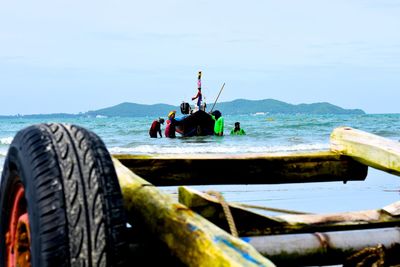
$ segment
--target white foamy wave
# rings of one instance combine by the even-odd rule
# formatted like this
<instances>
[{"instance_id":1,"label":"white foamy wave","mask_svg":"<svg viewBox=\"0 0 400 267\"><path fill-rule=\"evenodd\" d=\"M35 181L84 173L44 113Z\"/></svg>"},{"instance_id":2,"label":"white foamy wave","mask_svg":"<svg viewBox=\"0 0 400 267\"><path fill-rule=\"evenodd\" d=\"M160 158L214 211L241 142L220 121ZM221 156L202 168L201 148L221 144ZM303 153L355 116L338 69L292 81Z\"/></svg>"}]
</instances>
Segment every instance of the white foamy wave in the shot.
<instances>
[{"instance_id":1,"label":"white foamy wave","mask_svg":"<svg viewBox=\"0 0 400 267\"><path fill-rule=\"evenodd\" d=\"M6 157L8 150L5 148L1 148L0 151L0 160L5 157ZM1 164L1 160L0 162Z\"/></svg>"},{"instance_id":2,"label":"white foamy wave","mask_svg":"<svg viewBox=\"0 0 400 267\"><path fill-rule=\"evenodd\" d=\"M13 139L13 137L2 137L4 138L0 138L0 145L7 145L11 144L11 143Z\"/></svg>"},{"instance_id":3,"label":"white foamy wave","mask_svg":"<svg viewBox=\"0 0 400 267\"><path fill-rule=\"evenodd\" d=\"M1 181L1 177L4 163L5 159L6 158L0 157L0 179Z\"/></svg>"},{"instance_id":4,"label":"white foamy wave","mask_svg":"<svg viewBox=\"0 0 400 267\"><path fill-rule=\"evenodd\" d=\"M255 112L257 113L253 113L250 115L255 116L262 116L268 114L268 112Z\"/></svg>"},{"instance_id":5,"label":"white foamy wave","mask_svg":"<svg viewBox=\"0 0 400 267\"><path fill-rule=\"evenodd\" d=\"M325 150L329 149L329 144L302 144L287 146L257 146L253 147L235 146L196 146L174 147L169 147L146 145L141 145L141 146L126 148L128 147L112 147L108 149L111 154L193 154L191 153L198 154L212 153L219 154L217 153L230 154L255 153L266 153L285 152L308 151L314 151Z\"/></svg>"},{"instance_id":6,"label":"white foamy wave","mask_svg":"<svg viewBox=\"0 0 400 267\"><path fill-rule=\"evenodd\" d=\"M323 143L319 143L315 144L300 144L287 146L281 145L283 146L260 147L254 147L255 150L266 148L268 148L263 152L286 152L305 151L316 151L325 150L329 149L329 144Z\"/></svg>"}]
</instances>

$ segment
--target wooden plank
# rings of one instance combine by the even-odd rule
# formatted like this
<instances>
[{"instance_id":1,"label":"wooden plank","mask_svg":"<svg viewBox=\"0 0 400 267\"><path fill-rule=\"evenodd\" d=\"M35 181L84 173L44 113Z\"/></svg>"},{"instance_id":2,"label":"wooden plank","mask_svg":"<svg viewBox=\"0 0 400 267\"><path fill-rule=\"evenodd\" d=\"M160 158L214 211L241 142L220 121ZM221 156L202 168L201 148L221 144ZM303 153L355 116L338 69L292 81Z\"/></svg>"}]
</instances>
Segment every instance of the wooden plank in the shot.
<instances>
[{"instance_id":1,"label":"wooden plank","mask_svg":"<svg viewBox=\"0 0 400 267\"><path fill-rule=\"evenodd\" d=\"M238 232L240 236L251 236L271 234L304 233L308 232L340 230L361 229L380 227L396 226L400 224L400 216L392 215L386 210L393 210L400 205L400 201L387 206L383 209L349 212L322 214L290 214L275 216L268 216L249 209L242 206L238 203L228 203ZM186 187L179 187L179 201L186 206L225 230L229 230L226 218L220 203L218 199L205 193Z\"/></svg>"},{"instance_id":2,"label":"wooden plank","mask_svg":"<svg viewBox=\"0 0 400 267\"><path fill-rule=\"evenodd\" d=\"M348 157L327 151L318 152L286 153L258 154L245 154L235 155L217 154L175 155L113 155L125 166L135 173L157 186L223 184L261 184L294 183L314 182L364 180L367 174L367 167Z\"/></svg>"},{"instance_id":3,"label":"wooden plank","mask_svg":"<svg viewBox=\"0 0 400 267\"><path fill-rule=\"evenodd\" d=\"M400 216L400 201L398 201L396 202L384 207L383 210L392 216Z\"/></svg>"},{"instance_id":4,"label":"wooden plank","mask_svg":"<svg viewBox=\"0 0 400 267\"><path fill-rule=\"evenodd\" d=\"M348 127L335 128L331 135L331 150L340 154L350 156L363 163L375 168L380 169L393 174L400 175L400 143L396 141L385 138L359 130Z\"/></svg>"},{"instance_id":5,"label":"wooden plank","mask_svg":"<svg viewBox=\"0 0 400 267\"><path fill-rule=\"evenodd\" d=\"M178 190L179 192L179 202L183 204L200 215L223 229L229 232L229 226L221 205L217 199L217 198L190 188L181 186ZM281 229L289 226L285 222L276 218L265 216L248 210L232 203L228 203L237 229L240 236L245 236L267 234L274 233L274 229L277 227Z\"/></svg>"},{"instance_id":6,"label":"wooden plank","mask_svg":"<svg viewBox=\"0 0 400 267\"><path fill-rule=\"evenodd\" d=\"M173 201L172 198L165 194L148 182L133 173L114 158L113 160L117 173L123 196L125 205L130 217L133 217L132 226L142 225L154 236L159 238L170 249L171 253L177 257L187 266L274 266L274 264L264 257L259 254L252 246L241 240L233 237L213 224L192 211L183 205Z\"/></svg>"},{"instance_id":7,"label":"wooden plank","mask_svg":"<svg viewBox=\"0 0 400 267\"><path fill-rule=\"evenodd\" d=\"M343 264L347 258L363 249L372 247L383 246L385 253L385 263L389 266L389 262L392 260L391 266L398 262L399 249L398 245L400 242L400 232L398 227L390 228L344 231L323 232L308 234L299 234L279 235L250 237L245 239L262 254L271 259L279 266L317 266ZM365 261L368 263L356 266L379 266L371 264L374 261Z\"/></svg>"}]
</instances>

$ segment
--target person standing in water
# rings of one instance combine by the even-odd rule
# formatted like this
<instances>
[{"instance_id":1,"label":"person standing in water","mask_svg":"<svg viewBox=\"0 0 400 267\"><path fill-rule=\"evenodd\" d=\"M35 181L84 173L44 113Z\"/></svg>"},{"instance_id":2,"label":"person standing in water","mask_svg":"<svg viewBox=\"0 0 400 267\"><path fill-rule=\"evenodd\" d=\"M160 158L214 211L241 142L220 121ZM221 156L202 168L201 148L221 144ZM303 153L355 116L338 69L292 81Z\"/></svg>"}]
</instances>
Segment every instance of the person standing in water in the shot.
<instances>
[{"instance_id":1,"label":"person standing in water","mask_svg":"<svg viewBox=\"0 0 400 267\"><path fill-rule=\"evenodd\" d=\"M199 111L201 106L203 95L202 97L201 86L201 76L202 74L200 70L198 73L198 81L197 83L198 91L196 96L192 97L192 101L193 100L197 99L197 103L196 105L198 108Z\"/></svg>"},{"instance_id":2,"label":"person standing in water","mask_svg":"<svg viewBox=\"0 0 400 267\"><path fill-rule=\"evenodd\" d=\"M241 128L240 127L240 122L235 122L235 128L231 130L230 134L233 135L244 135L246 134L244 130Z\"/></svg>"},{"instance_id":3,"label":"person standing in water","mask_svg":"<svg viewBox=\"0 0 400 267\"><path fill-rule=\"evenodd\" d=\"M166 121L165 136L166 137L170 138L174 138L176 137L175 130L176 132L175 128L176 122L175 117L176 113L175 109L168 114L168 120Z\"/></svg>"},{"instance_id":4,"label":"person standing in water","mask_svg":"<svg viewBox=\"0 0 400 267\"><path fill-rule=\"evenodd\" d=\"M162 138L161 125L162 124L164 123L164 119L162 118L157 119L159 120L154 120L150 128L149 133L150 137L153 138L157 138L157 132L160 136L160 138Z\"/></svg>"},{"instance_id":5,"label":"person standing in water","mask_svg":"<svg viewBox=\"0 0 400 267\"><path fill-rule=\"evenodd\" d=\"M223 136L224 130L224 118L223 118L221 113L219 110L215 110L215 111L211 113L212 118L215 122L214 127L214 135L219 136Z\"/></svg>"}]
</instances>

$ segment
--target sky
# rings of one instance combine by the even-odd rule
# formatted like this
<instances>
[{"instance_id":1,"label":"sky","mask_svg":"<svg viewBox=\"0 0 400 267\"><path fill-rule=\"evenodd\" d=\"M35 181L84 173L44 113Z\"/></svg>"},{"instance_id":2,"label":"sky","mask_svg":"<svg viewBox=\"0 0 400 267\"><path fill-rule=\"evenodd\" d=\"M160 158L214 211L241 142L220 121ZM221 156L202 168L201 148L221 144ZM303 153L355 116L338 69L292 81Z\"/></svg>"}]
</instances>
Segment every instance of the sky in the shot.
<instances>
[{"instance_id":1,"label":"sky","mask_svg":"<svg viewBox=\"0 0 400 267\"><path fill-rule=\"evenodd\" d=\"M223 0L168 0L158 1L114 0L56 1L52 0L18 1L0 0L0 115L52 113L76 113L108 107L124 102L147 104L163 103L177 105L184 101L191 102L190 98L196 94L197 71L203 71L202 90L208 104L214 102L223 83L225 87L218 101L223 102L238 99L275 99L293 104L327 102L346 108L359 108L368 113L399 113L400 85L400 0L282 0L278 1L266 0L229 1Z\"/></svg>"}]
</instances>

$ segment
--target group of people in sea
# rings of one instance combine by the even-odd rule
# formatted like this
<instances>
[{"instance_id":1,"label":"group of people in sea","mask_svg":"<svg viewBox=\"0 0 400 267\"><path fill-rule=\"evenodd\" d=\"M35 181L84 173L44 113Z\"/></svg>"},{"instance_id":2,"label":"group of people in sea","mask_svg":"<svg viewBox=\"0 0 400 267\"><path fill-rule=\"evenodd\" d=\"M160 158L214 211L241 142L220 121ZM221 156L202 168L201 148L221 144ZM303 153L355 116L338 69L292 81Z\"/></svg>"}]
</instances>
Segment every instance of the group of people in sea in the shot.
<instances>
[{"instance_id":1,"label":"group of people in sea","mask_svg":"<svg viewBox=\"0 0 400 267\"><path fill-rule=\"evenodd\" d=\"M176 113L175 109L168 114L168 118L166 122L165 135L165 137L171 138L175 138L176 137L175 128L176 122L175 117ZM150 128L149 133L149 134L151 138L157 138L159 134L160 139L162 136L161 125L164 124L164 119L160 117L159 119L153 121Z\"/></svg>"},{"instance_id":2,"label":"group of people in sea","mask_svg":"<svg viewBox=\"0 0 400 267\"><path fill-rule=\"evenodd\" d=\"M219 136L224 136L224 119L221 113L217 110L210 115L215 120L214 129L214 135ZM164 133L167 138L176 138L175 125L175 117L176 111L171 111L168 116L166 123L165 131ZM161 126L166 121L162 118L153 121L149 131L150 138L157 138L159 134L160 139L164 136L162 136ZM246 132L240 126L240 122L235 122L234 127L230 132L230 135L246 135Z\"/></svg>"},{"instance_id":3,"label":"group of people in sea","mask_svg":"<svg viewBox=\"0 0 400 267\"><path fill-rule=\"evenodd\" d=\"M165 137L172 138L176 138L176 111L174 110L169 112L165 130ZM216 110L210 113L211 116L214 121L214 135L219 136L223 136L224 132L224 119L220 111ZM201 90L201 78L202 74L199 70L197 85L198 91L196 95L192 97L192 101L197 99L194 112L201 110L205 111L206 108L206 104L203 100L203 96ZM159 136L162 137L161 126L166 121L162 118L153 121L150 128L149 133L150 137L155 138ZM230 135L244 135L246 134L244 130L240 128L240 123L235 121L235 127L231 130Z\"/></svg>"}]
</instances>

